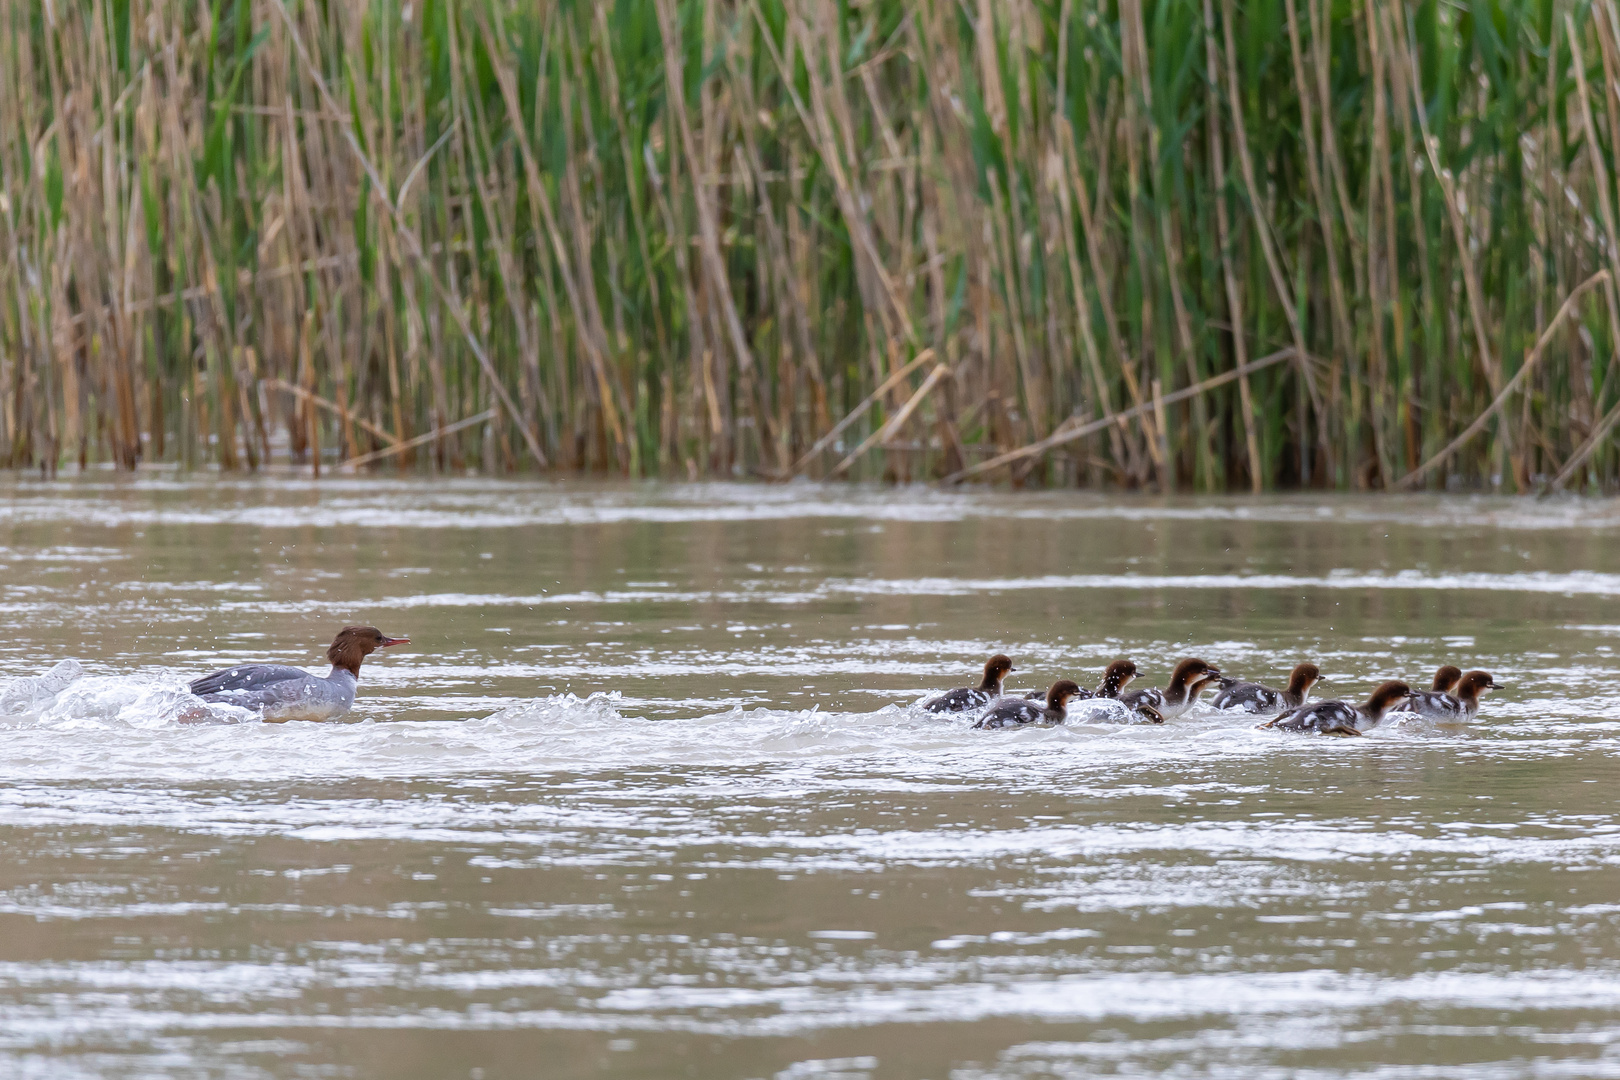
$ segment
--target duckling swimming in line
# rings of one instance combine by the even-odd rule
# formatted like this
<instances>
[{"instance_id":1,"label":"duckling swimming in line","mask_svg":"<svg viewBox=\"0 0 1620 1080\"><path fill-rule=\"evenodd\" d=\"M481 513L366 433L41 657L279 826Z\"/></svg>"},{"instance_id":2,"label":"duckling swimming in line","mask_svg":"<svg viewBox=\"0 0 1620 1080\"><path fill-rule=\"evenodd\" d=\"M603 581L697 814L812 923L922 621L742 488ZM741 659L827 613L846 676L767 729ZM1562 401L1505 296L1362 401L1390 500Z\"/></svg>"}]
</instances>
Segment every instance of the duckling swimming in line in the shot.
<instances>
[{"instance_id":1,"label":"duckling swimming in line","mask_svg":"<svg viewBox=\"0 0 1620 1080\"><path fill-rule=\"evenodd\" d=\"M1296 666L1291 673L1287 688L1281 690L1253 682L1237 682L1222 689L1211 703L1216 709L1239 709L1253 715L1267 715L1292 710L1303 705L1312 687L1323 680L1317 664L1306 662Z\"/></svg>"},{"instance_id":2,"label":"duckling swimming in line","mask_svg":"<svg viewBox=\"0 0 1620 1080\"><path fill-rule=\"evenodd\" d=\"M951 690L924 703L923 709L936 713L958 713L980 708L999 697L1003 691L1003 685L1007 674L1016 670L1010 658L1003 654L996 654L986 662L981 683L976 687L963 687Z\"/></svg>"},{"instance_id":3,"label":"duckling swimming in line","mask_svg":"<svg viewBox=\"0 0 1620 1080\"><path fill-rule=\"evenodd\" d=\"M975 729L1000 729L1039 725L1053 725L1063 723L1066 717L1066 707L1068 702L1084 691L1072 680L1060 680L1052 684L1047 693L1044 706L1026 699L1009 698L999 701L973 725Z\"/></svg>"},{"instance_id":4,"label":"duckling swimming in line","mask_svg":"<svg viewBox=\"0 0 1620 1080\"><path fill-rule=\"evenodd\" d=\"M1456 694L1415 691L1406 704L1394 711L1415 714L1433 719L1457 721L1471 720L1478 714L1481 698L1492 690L1501 688L1487 671L1473 670L1456 681Z\"/></svg>"},{"instance_id":5,"label":"duckling swimming in line","mask_svg":"<svg viewBox=\"0 0 1620 1080\"><path fill-rule=\"evenodd\" d=\"M1132 709L1148 706L1165 719L1172 719L1181 715L1193 706L1202 692L1220 678L1220 671L1199 658L1185 658L1177 664L1167 686L1162 690L1154 688L1127 692L1120 695L1120 700Z\"/></svg>"},{"instance_id":6,"label":"duckling swimming in line","mask_svg":"<svg viewBox=\"0 0 1620 1080\"><path fill-rule=\"evenodd\" d=\"M1391 680L1379 685L1364 704L1357 705L1341 701L1324 701L1302 706L1258 726L1297 733L1311 733L1340 736L1358 736L1379 722L1386 713L1404 703L1411 694L1410 686L1402 682Z\"/></svg>"}]
</instances>

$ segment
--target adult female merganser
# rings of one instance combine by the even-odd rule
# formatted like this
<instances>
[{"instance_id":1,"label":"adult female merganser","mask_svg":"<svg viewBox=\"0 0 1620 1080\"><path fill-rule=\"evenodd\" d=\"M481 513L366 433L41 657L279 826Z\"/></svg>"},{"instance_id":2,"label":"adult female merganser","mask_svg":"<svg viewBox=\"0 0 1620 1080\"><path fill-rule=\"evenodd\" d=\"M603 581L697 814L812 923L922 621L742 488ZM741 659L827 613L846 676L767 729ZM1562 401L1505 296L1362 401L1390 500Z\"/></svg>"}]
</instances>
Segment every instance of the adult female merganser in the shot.
<instances>
[{"instance_id":1,"label":"adult female merganser","mask_svg":"<svg viewBox=\"0 0 1620 1080\"><path fill-rule=\"evenodd\" d=\"M1380 721L1386 713L1406 701L1412 692L1407 684L1392 680L1377 686L1365 704L1359 706L1341 701L1324 701L1302 706L1257 726L1263 728L1274 728L1292 732L1344 736L1357 736Z\"/></svg>"},{"instance_id":2,"label":"adult female merganser","mask_svg":"<svg viewBox=\"0 0 1620 1080\"><path fill-rule=\"evenodd\" d=\"M934 713L951 713L968 711L982 707L1001 695L1006 675L1016 670L1008 656L997 653L986 662L981 683L978 687L963 687L946 692L924 703L923 708Z\"/></svg>"},{"instance_id":3,"label":"adult female merganser","mask_svg":"<svg viewBox=\"0 0 1620 1080\"><path fill-rule=\"evenodd\" d=\"M1165 719L1178 717L1194 705L1199 695L1220 676L1220 671L1200 659L1188 658L1177 663L1166 689L1144 689L1121 694L1119 699L1133 710L1145 705L1150 707Z\"/></svg>"},{"instance_id":4,"label":"adult female merganser","mask_svg":"<svg viewBox=\"0 0 1620 1080\"><path fill-rule=\"evenodd\" d=\"M333 667L328 675L322 678L303 669L278 665L242 665L223 670L190 682L190 692L206 701L234 705L259 710L267 723L300 720L322 721L338 718L350 711L356 696L360 667L364 658L376 650L410 642L409 638L389 638L372 626L346 626L336 636L326 654Z\"/></svg>"},{"instance_id":5,"label":"adult female merganser","mask_svg":"<svg viewBox=\"0 0 1620 1080\"><path fill-rule=\"evenodd\" d=\"M1457 666L1446 665L1440 667L1436 672L1431 690L1413 690L1408 703L1398 711L1408 711L1427 716L1448 716L1455 715L1453 708L1457 700L1454 694L1464 674Z\"/></svg>"},{"instance_id":6,"label":"adult female merganser","mask_svg":"<svg viewBox=\"0 0 1620 1080\"><path fill-rule=\"evenodd\" d=\"M1323 679L1317 665L1307 662L1296 666L1291 673L1287 688L1281 690L1251 682L1241 682L1222 689L1212 702L1216 709L1238 709L1253 715L1267 715L1290 710L1303 705L1311 688Z\"/></svg>"},{"instance_id":7,"label":"adult female merganser","mask_svg":"<svg viewBox=\"0 0 1620 1080\"><path fill-rule=\"evenodd\" d=\"M1404 713L1412 713L1433 719L1450 720L1471 720L1478 712L1481 697L1492 690L1501 688L1487 671L1473 670L1455 681L1456 694L1418 691L1411 694L1407 703L1397 711Z\"/></svg>"},{"instance_id":8,"label":"adult female merganser","mask_svg":"<svg viewBox=\"0 0 1620 1080\"><path fill-rule=\"evenodd\" d=\"M1008 698L999 701L972 726L977 729L997 729L1021 727L1036 724L1048 725L1061 724L1065 719L1067 702L1082 692L1080 687L1072 680L1058 680L1047 691L1044 707L1028 699Z\"/></svg>"}]
</instances>

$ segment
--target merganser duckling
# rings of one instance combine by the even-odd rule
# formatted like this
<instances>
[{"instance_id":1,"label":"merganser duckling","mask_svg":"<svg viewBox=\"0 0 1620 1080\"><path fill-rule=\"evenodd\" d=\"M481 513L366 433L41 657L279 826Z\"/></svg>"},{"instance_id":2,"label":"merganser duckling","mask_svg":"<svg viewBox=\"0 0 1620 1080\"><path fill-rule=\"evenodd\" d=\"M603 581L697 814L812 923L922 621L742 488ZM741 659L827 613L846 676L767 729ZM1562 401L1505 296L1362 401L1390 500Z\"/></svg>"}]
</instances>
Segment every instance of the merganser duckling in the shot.
<instances>
[{"instance_id":1,"label":"merganser duckling","mask_svg":"<svg viewBox=\"0 0 1620 1080\"><path fill-rule=\"evenodd\" d=\"M1443 665L1437 669L1430 692L1453 693L1463 676L1461 669L1453 665Z\"/></svg>"},{"instance_id":2,"label":"merganser duckling","mask_svg":"<svg viewBox=\"0 0 1620 1080\"><path fill-rule=\"evenodd\" d=\"M1360 706L1342 701L1323 701L1302 706L1257 726L1299 733L1314 733L1339 736L1358 736L1381 720L1385 714L1405 702L1412 692L1408 684L1391 680L1378 686L1366 702Z\"/></svg>"},{"instance_id":3,"label":"merganser duckling","mask_svg":"<svg viewBox=\"0 0 1620 1080\"><path fill-rule=\"evenodd\" d=\"M1125 688L1139 674L1135 664L1128 660L1119 660L1109 664L1095 691L1086 696L1099 699L1119 699Z\"/></svg>"},{"instance_id":4,"label":"merganser duckling","mask_svg":"<svg viewBox=\"0 0 1620 1080\"><path fill-rule=\"evenodd\" d=\"M923 708L934 713L952 713L968 711L980 708L1001 696L1006 675L1016 670L1010 658L1002 654L996 654L985 663L981 684L977 687L964 687L951 690L924 703Z\"/></svg>"},{"instance_id":5,"label":"merganser duckling","mask_svg":"<svg viewBox=\"0 0 1620 1080\"><path fill-rule=\"evenodd\" d=\"M1222 688L1211 704L1218 709L1238 709L1253 715L1267 715L1291 710L1303 705L1312 687L1323 680L1318 665L1307 662L1296 666L1291 673L1287 688L1281 690L1251 682L1237 682Z\"/></svg>"},{"instance_id":6,"label":"merganser duckling","mask_svg":"<svg viewBox=\"0 0 1620 1080\"><path fill-rule=\"evenodd\" d=\"M1104 674L1095 691L1080 688L1075 696L1077 700L1118 699L1125 686L1137 675L1136 664L1127 660L1119 660L1111 663L1105 670ZM1042 691L1031 691L1021 695L1027 700L1043 700L1046 695Z\"/></svg>"},{"instance_id":7,"label":"merganser duckling","mask_svg":"<svg viewBox=\"0 0 1620 1080\"><path fill-rule=\"evenodd\" d=\"M1408 702L1397 711L1442 720L1471 720L1477 715L1481 697L1492 690L1501 688L1489 673L1482 670L1473 670L1457 679L1455 694L1418 691L1411 694Z\"/></svg>"},{"instance_id":8,"label":"merganser duckling","mask_svg":"<svg viewBox=\"0 0 1620 1080\"><path fill-rule=\"evenodd\" d=\"M1135 711L1146 704L1166 719L1174 718L1183 714L1195 704L1200 694L1220 676L1220 671L1199 658L1185 658L1177 664L1165 689L1144 689L1121 694L1119 699Z\"/></svg>"},{"instance_id":9,"label":"merganser duckling","mask_svg":"<svg viewBox=\"0 0 1620 1080\"><path fill-rule=\"evenodd\" d=\"M409 638L389 638L372 626L348 626L339 631L326 653L333 669L323 678L300 668L277 665L242 665L219 671L191 682L189 691L205 701L258 709L266 722L297 720L325 721L348 714L355 699L362 660L376 650L410 642Z\"/></svg>"},{"instance_id":10,"label":"merganser duckling","mask_svg":"<svg viewBox=\"0 0 1620 1080\"><path fill-rule=\"evenodd\" d=\"M1103 678L1094 692L1082 690L1080 694L1082 709L1076 716L1077 721L1087 723L1164 723L1164 716L1152 706L1141 701L1132 707L1119 700L1123 689L1137 674L1136 664L1127 660L1112 662L1105 671Z\"/></svg>"},{"instance_id":11,"label":"merganser duckling","mask_svg":"<svg viewBox=\"0 0 1620 1080\"><path fill-rule=\"evenodd\" d=\"M1065 720L1067 702L1083 692L1072 680L1060 680L1053 683L1047 692L1044 706L1026 699L1008 698L999 701L973 725L975 729L995 729L1014 728L1038 724L1043 725L1061 724Z\"/></svg>"},{"instance_id":12,"label":"merganser duckling","mask_svg":"<svg viewBox=\"0 0 1620 1080\"><path fill-rule=\"evenodd\" d=\"M1407 704L1399 710L1412 712L1427 716L1451 716L1455 714L1452 710L1457 700L1454 693L1463 676L1461 669L1452 665L1445 665L1436 670L1431 690L1414 690Z\"/></svg>"}]
</instances>

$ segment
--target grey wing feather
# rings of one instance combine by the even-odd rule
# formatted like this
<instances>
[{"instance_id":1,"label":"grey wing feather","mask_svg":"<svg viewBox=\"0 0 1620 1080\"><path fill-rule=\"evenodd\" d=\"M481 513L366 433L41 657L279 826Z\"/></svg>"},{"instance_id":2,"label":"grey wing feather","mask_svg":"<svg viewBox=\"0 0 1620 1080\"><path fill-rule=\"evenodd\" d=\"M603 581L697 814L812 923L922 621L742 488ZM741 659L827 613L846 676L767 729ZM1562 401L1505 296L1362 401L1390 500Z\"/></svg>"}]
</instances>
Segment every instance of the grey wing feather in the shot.
<instances>
[{"instance_id":1,"label":"grey wing feather","mask_svg":"<svg viewBox=\"0 0 1620 1080\"><path fill-rule=\"evenodd\" d=\"M1417 691L1412 693L1408 702L1398 712L1413 713L1430 718L1443 719L1450 719L1460 715L1464 712L1458 700L1443 692L1427 691Z\"/></svg>"},{"instance_id":2,"label":"grey wing feather","mask_svg":"<svg viewBox=\"0 0 1620 1080\"><path fill-rule=\"evenodd\" d=\"M938 713L966 711L980 707L988 701L988 694L975 688L964 687L949 691L928 701L923 706L925 710Z\"/></svg>"},{"instance_id":3,"label":"grey wing feather","mask_svg":"<svg viewBox=\"0 0 1620 1080\"><path fill-rule=\"evenodd\" d=\"M1355 709L1340 702L1325 702L1316 705L1301 707L1279 718L1270 725L1283 730L1298 732L1313 732L1321 734L1360 734L1357 723L1359 716Z\"/></svg>"},{"instance_id":4,"label":"grey wing feather","mask_svg":"<svg viewBox=\"0 0 1620 1080\"><path fill-rule=\"evenodd\" d=\"M1276 691L1261 684L1249 683L1241 683L1224 690L1211 702L1215 708L1223 709L1238 708L1250 713L1266 712L1280 708L1282 704L1281 695Z\"/></svg>"},{"instance_id":5,"label":"grey wing feather","mask_svg":"<svg viewBox=\"0 0 1620 1080\"><path fill-rule=\"evenodd\" d=\"M193 681L189 687L193 694L205 698L223 695L222 700L228 701L240 695L262 691L276 683L309 677L309 673L299 668L277 665L242 665L216 672Z\"/></svg>"},{"instance_id":6,"label":"grey wing feather","mask_svg":"<svg viewBox=\"0 0 1620 1080\"><path fill-rule=\"evenodd\" d=\"M1119 699L1128 707L1133 709L1140 705L1147 705L1157 709L1164 706L1163 692L1156 688L1142 690L1130 691L1121 695Z\"/></svg>"},{"instance_id":7,"label":"grey wing feather","mask_svg":"<svg viewBox=\"0 0 1620 1080\"><path fill-rule=\"evenodd\" d=\"M1042 711L1027 701L1013 699L1000 703L974 724L975 728L986 729L1016 727L1036 722L1042 718Z\"/></svg>"}]
</instances>

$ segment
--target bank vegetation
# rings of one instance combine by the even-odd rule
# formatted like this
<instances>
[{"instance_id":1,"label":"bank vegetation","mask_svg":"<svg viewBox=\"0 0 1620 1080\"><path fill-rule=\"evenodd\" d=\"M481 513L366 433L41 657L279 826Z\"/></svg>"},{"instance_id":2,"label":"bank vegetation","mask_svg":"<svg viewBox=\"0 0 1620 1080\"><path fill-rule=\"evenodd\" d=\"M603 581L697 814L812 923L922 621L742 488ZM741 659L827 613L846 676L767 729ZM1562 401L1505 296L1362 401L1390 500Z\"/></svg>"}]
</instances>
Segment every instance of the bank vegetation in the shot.
<instances>
[{"instance_id":1,"label":"bank vegetation","mask_svg":"<svg viewBox=\"0 0 1620 1080\"><path fill-rule=\"evenodd\" d=\"M486 0L0 0L0 468L173 462L185 467L529 471L675 477L807 475L1220 491L1278 488L1613 488L1620 479L1620 292L1616 292L1620 36L1615 0L1424 0L627 0L565 3Z\"/></svg>"}]
</instances>

